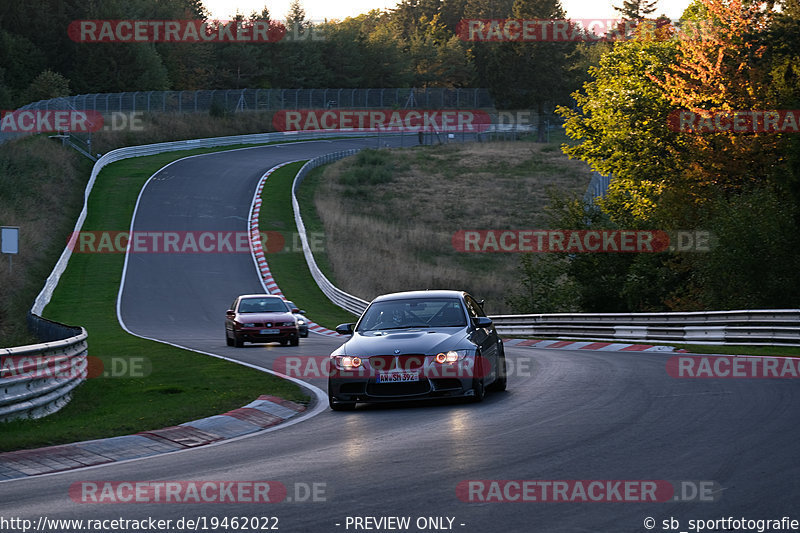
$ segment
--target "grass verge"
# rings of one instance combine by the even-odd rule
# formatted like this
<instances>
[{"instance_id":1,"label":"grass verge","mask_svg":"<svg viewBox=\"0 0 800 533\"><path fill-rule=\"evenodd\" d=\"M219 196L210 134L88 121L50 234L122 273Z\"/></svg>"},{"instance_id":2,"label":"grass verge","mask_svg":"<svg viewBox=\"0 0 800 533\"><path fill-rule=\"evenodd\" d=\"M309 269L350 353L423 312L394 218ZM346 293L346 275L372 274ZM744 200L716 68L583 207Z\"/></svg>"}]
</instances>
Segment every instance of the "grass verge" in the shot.
<instances>
[{"instance_id":1,"label":"grass verge","mask_svg":"<svg viewBox=\"0 0 800 533\"><path fill-rule=\"evenodd\" d=\"M72 401L60 411L43 419L14 421L0 424L0 450L4 451L60 444L82 440L116 436L178 424L238 408L262 394L272 394L299 402L308 402L307 397L297 385L247 367L129 335L122 330L117 321L115 307L124 258L123 254L74 254L44 314L49 319L85 327L89 334L90 355L102 359L106 368L112 368L112 358L132 362L143 362L142 367L151 371L143 377L113 377L89 379L75 391ZM91 196L84 230L128 230L136 199L141 188L152 174L171 161L191 155L231 149L198 149L125 160L108 166L100 173Z\"/></svg>"},{"instance_id":2,"label":"grass verge","mask_svg":"<svg viewBox=\"0 0 800 533\"><path fill-rule=\"evenodd\" d=\"M302 251L292 238L288 238L282 251L265 254L271 271L285 297L306 311L309 319L332 330L337 324L355 321L357 317L333 304L318 287L308 268ZM259 219L259 228L261 232L276 231L293 236L294 232L288 229L295 228L291 197L291 185L297 173L305 162L301 161L287 165L273 172L265 184L262 194L262 203ZM304 221L309 235L319 235L322 227L313 205L313 180L320 174L313 172L305 180L311 179L312 183L303 182L298 196ZM318 262L321 258L315 253L315 258Z\"/></svg>"}]
</instances>

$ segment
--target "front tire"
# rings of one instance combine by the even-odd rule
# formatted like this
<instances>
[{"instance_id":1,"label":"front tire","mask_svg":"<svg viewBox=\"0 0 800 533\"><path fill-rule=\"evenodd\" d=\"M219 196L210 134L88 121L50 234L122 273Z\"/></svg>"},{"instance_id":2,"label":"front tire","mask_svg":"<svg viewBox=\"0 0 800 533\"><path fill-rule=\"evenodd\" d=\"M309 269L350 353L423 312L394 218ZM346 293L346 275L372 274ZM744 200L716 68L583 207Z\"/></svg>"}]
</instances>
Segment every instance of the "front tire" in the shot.
<instances>
[{"instance_id":1,"label":"front tire","mask_svg":"<svg viewBox=\"0 0 800 533\"><path fill-rule=\"evenodd\" d=\"M507 386L507 372L506 359L504 353L498 359L497 377L495 381L490 385L489 390L494 391L501 392L506 390Z\"/></svg>"},{"instance_id":2,"label":"front tire","mask_svg":"<svg viewBox=\"0 0 800 533\"><path fill-rule=\"evenodd\" d=\"M289 345L295 347L299 345L299 338L297 337L294 337L290 340Z\"/></svg>"},{"instance_id":3,"label":"front tire","mask_svg":"<svg viewBox=\"0 0 800 533\"><path fill-rule=\"evenodd\" d=\"M233 343L234 347L238 348L242 348L244 345L244 341L242 340L234 334L233 341Z\"/></svg>"},{"instance_id":4,"label":"front tire","mask_svg":"<svg viewBox=\"0 0 800 533\"><path fill-rule=\"evenodd\" d=\"M479 379L475 378L473 382L473 388L474 394L471 398L472 403L479 403L483 401L485 397L486 393L486 389L484 384L483 379Z\"/></svg>"}]
</instances>

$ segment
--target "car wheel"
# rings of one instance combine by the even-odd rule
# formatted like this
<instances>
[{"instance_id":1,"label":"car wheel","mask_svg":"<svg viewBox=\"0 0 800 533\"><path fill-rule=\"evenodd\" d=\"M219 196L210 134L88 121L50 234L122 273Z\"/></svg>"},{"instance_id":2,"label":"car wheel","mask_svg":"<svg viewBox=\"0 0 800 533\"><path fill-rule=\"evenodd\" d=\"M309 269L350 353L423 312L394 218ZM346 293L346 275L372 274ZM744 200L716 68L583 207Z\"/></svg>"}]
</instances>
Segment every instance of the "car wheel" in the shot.
<instances>
[{"instance_id":1,"label":"car wheel","mask_svg":"<svg viewBox=\"0 0 800 533\"><path fill-rule=\"evenodd\" d=\"M290 341L290 346L298 346L299 344L299 338L297 337L293 337Z\"/></svg>"},{"instance_id":2,"label":"car wheel","mask_svg":"<svg viewBox=\"0 0 800 533\"><path fill-rule=\"evenodd\" d=\"M329 397L329 405L332 411L351 411L355 409L355 402L337 402L333 400L333 399Z\"/></svg>"},{"instance_id":3,"label":"car wheel","mask_svg":"<svg viewBox=\"0 0 800 533\"><path fill-rule=\"evenodd\" d=\"M234 334L233 340L233 344L236 348L240 348L244 346L244 341L238 337Z\"/></svg>"},{"instance_id":4,"label":"car wheel","mask_svg":"<svg viewBox=\"0 0 800 533\"><path fill-rule=\"evenodd\" d=\"M229 346L234 346L234 341L227 335L227 331L226 334L226 345Z\"/></svg>"},{"instance_id":5,"label":"car wheel","mask_svg":"<svg viewBox=\"0 0 800 533\"><path fill-rule=\"evenodd\" d=\"M471 398L472 402L477 403L482 402L485 397L486 391L483 379L479 379L475 378L473 382L473 388L474 394Z\"/></svg>"},{"instance_id":6,"label":"car wheel","mask_svg":"<svg viewBox=\"0 0 800 533\"><path fill-rule=\"evenodd\" d=\"M280 345L282 346L286 346L288 344L288 340L284 339L280 340Z\"/></svg>"},{"instance_id":7,"label":"car wheel","mask_svg":"<svg viewBox=\"0 0 800 533\"><path fill-rule=\"evenodd\" d=\"M505 391L507 387L507 369L505 356L503 353L498 359L497 377L495 381L490 385L489 389L492 391Z\"/></svg>"}]
</instances>

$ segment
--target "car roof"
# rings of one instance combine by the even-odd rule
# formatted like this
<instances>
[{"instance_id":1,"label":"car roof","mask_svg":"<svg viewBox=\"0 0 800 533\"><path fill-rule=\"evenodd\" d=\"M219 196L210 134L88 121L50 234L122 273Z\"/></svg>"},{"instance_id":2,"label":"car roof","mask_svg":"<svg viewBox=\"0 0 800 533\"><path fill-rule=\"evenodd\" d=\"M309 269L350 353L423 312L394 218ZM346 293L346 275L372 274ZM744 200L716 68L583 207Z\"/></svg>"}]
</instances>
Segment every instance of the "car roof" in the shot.
<instances>
[{"instance_id":1,"label":"car roof","mask_svg":"<svg viewBox=\"0 0 800 533\"><path fill-rule=\"evenodd\" d=\"M239 299L260 298L273 298L282 300L284 299L277 295L265 294L244 294L246 295L241 295L238 297Z\"/></svg>"},{"instance_id":2,"label":"car roof","mask_svg":"<svg viewBox=\"0 0 800 533\"><path fill-rule=\"evenodd\" d=\"M379 296L374 299L373 302L401 299L426 298L461 298L468 294L464 291L450 290L419 290L417 291L410 291L391 293Z\"/></svg>"}]
</instances>

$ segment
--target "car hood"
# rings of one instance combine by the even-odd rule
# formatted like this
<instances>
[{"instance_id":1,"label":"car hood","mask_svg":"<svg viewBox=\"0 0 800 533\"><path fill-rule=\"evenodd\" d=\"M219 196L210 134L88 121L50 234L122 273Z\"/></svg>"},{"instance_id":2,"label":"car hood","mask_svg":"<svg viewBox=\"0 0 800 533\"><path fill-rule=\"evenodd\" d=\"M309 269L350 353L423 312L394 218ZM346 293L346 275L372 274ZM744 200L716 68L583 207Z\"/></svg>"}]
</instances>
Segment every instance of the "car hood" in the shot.
<instances>
[{"instance_id":1,"label":"car hood","mask_svg":"<svg viewBox=\"0 0 800 533\"><path fill-rule=\"evenodd\" d=\"M397 349L399 354L422 354L431 355L443 351L458 349L475 348L474 344L467 339L467 333L465 328L437 328L431 329L382 330L363 333L356 332L336 353L363 357L373 355L393 355Z\"/></svg>"},{"instance_id":2,"label":"car hood","mask_svg":"<svg viewBox=\"0 0 800 533\"><path fill-rule=\"evenodd\" d=\"M255 322L291 322L295 320L294 315L288 312L274 312L270 313L246 313L237 315L237 321L246 323Z\"/></svg>"}]
</instances>

